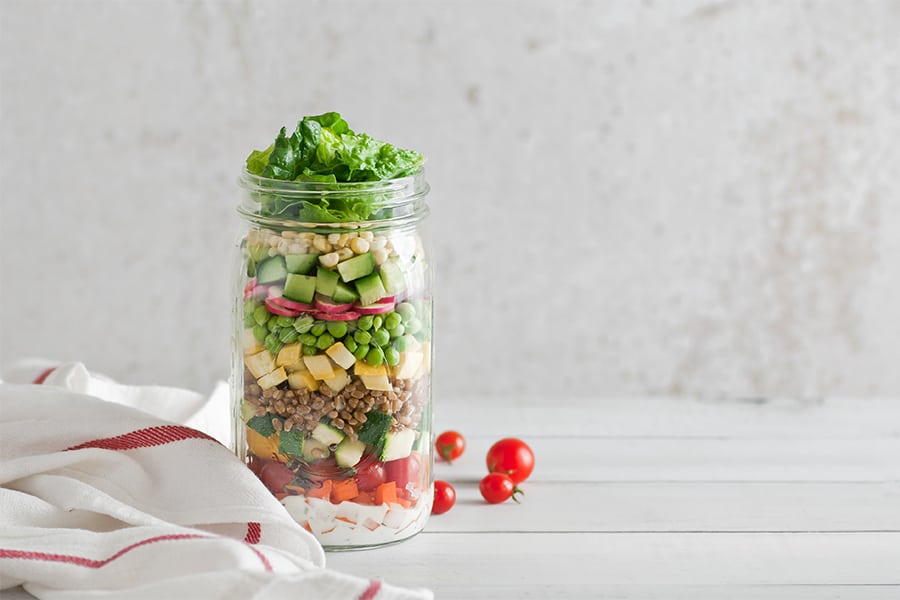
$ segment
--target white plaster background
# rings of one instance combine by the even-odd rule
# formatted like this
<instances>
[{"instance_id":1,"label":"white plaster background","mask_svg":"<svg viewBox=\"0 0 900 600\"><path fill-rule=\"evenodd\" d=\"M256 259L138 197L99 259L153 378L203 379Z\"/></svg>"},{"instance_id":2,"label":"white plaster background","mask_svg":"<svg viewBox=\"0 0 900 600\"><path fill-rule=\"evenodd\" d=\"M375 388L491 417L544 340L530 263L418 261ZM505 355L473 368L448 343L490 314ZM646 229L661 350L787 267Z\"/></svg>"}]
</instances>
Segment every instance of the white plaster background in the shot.
<instances>
[{"instance_id":1,"label":"white plaster background","mask_svg":"<svg viewBox=\"0 0 900 600\"><path fill-rule=\"evenodd\" d=\"M900 394L900 3L891 0L864 2L560 1L445 2L395 1L99 1L1 0L0 5L0 158L2 165L0 220L0 362L31 355L80 360L125 381L206 387L228 373L231 248L237 232L235 178L249 149L266 146L280 127L304 115L339 109L355 128L426 153L432 190L430 230L439 264L436 391L440 396L464 393L621 395L685 393L706 396Z\"/></svg>"}]
</instances>

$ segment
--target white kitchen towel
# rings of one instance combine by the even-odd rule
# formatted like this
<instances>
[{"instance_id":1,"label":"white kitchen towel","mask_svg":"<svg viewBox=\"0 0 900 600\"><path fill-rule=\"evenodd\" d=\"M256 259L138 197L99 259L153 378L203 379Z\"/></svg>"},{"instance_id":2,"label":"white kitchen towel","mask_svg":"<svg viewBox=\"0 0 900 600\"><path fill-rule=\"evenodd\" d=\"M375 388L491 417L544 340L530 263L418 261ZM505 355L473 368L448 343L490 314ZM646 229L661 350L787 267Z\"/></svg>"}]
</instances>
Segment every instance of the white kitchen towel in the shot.
<instances>
[{"instance_id":1,"label":"white kitchen towel","mask_svg":"<svg viewBox=\"0 0 900 600\"><path fill-rule=\"evenodd\" d=\"M429 590L400 588L324 568L324 553L315 538L292 520L283 507L233 454L210 434L176 421L151 414L181 415L185 422L213 425L219 420L202 415L215 404L174 388L135 389L89 373L80 363L60 365L41 385L8 383L35 375L22 366L4 371L0 394L0 590L22 585L31 595L50 600L82 598L152 599L167 598L252 599L297 598L387 600L432 598Z\"/></svg>"}]
</instances>

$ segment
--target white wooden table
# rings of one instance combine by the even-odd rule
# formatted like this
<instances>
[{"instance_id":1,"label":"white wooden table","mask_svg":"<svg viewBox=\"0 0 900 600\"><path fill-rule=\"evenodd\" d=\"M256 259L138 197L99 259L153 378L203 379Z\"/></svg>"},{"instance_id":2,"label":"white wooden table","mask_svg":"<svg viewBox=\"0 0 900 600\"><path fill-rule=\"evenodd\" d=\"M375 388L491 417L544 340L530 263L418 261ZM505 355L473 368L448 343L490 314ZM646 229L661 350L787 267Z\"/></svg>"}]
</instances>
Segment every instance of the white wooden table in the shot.
<instances>
[{"instance_id":1,"label":"white wooden table","mask_svg":"<svg viewBox=\"0 0 900 600\"><path fill-rule=\"evenodd\" d=\"M807 402L780 400L706 403L675 399L604 401L589 399L473 399L435 398L436 430L457 429L467 436L469 449L454 465L438 464L436 475L457 487L457 504L450 512L432 518L421 535L389 548L327 555L329 567L402 585L431 587L438 599L572 598L735 599L900 599L900 399L848 399ZM526 493L521 504L486 505L476 488L485 471L484 454L492 442L504 436L521 436L536 451L536 471L522 486Z\"/></svg>"}]
</instances>

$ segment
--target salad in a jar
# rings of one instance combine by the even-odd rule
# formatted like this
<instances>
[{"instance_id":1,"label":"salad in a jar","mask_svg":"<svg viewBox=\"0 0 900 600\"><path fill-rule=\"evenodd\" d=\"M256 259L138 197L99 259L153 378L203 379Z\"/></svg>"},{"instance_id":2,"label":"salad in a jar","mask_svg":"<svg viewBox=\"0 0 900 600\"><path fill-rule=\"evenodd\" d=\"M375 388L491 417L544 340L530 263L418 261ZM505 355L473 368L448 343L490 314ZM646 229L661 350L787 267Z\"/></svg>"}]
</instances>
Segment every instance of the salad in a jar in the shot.
<instances>
[{"instance_id":1,"label":"salad in a jar","mask_svg":"<svg viewBox=\"0 0 900 600\"><path fill-rule=\"evenodd\" d=\"M422 198L428 189L421 178L423 158L418 154L353 132L336 112L302 119L290 136L283 128L272 147L251 153L241 184L251 193L252 209L242 211L251 226L242 240L241 299L236 307L238 328L235 374L238 453L295 518L329 548L363 547L400 541L420 531L431 509L432 495L430 409L432 338L429 262L417 223L426 212ZM380 183L419 179L420 185L384 187ZM392 195L384 189L413 190Z\"/></svg>"}]
</instances>

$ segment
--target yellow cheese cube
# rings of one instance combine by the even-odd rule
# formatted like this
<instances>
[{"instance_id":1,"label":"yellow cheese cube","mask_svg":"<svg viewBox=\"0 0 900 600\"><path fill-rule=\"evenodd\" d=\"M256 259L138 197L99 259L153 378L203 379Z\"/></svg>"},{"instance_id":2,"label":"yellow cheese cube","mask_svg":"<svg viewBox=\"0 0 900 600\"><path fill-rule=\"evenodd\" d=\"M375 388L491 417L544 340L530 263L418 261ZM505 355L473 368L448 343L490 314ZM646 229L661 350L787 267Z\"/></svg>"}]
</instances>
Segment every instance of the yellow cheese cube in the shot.
<instances>
[{"instance_id":1,"label":"yellow cheese cube","mask_svg":"<svg viewBox=\"0 0 900 600\"><path fill-rule=\"evenodd\" d=\"M275 366L285 366L294 364L300 361L300 357L301 347L300 343L294 343L283 346L279 352L275 360Z\"/></svg>"},{"instance_id":2,"label":"yellow cheese cube","mask_svg":"<svg viewBox=\"0 0 900 600\"><path fill-rule=\"evenodd\" d=\"M257 353L264 349L264 344L255 337L252 329L245 329L242 335L242 347L245 355Z\"/></svg>"},{"instance_id":3,"label":"yellow cheese cube","mask_svg":"<svg viewBox=\"0 0 900 600\"><path fill-rule=\"evenodd\" d=\"M408 351L400 353L400 360L396 366L394 373L396 378L401 379L408 379L414 376L422 363L423 359L423 353L416 351Z\"/></svg>"},{"instance_id":4,"label":"yellow cheese cube","mask_svg":"<svg viewBox=\"0 0 900 600\"><path fill-rule=\"evenodd\" d=\"M356 362L354 368L354 373L358 376L363 376L367 375L372 376L386 376L387 372L385 365L370 365L361 360Z\"/></svg>"},{"instance_id":5,"label":"yellow cheese cube","mask_svg":"<svg viewBox=\"0 0 900 600\"><path fill-rule=\"evenodd\" d=\"M350 381L350 377L344 369L340 368L334 369L335 376L331 378L323 380L322 383L326 384L332 391L337 392L341 391Z\"/></svg>"},{"instance_id":6,"label":"yellow cheese cube","mask_svg":"<svg viewBox=\"0 0 900 600\"><path fill-rule=\"evenodd\" d=\"M326 355L316 354L318 355L303 356L303 360L308 370L314 378L319 380L330 379L334 377L333 365L330 359Z\"/></svg>"},{"instance_id":7,"label":"yellow cheese cube","mask_svg":"<svg viewBox=\"0 0 900 600\"><path fill-rule=\"evenodd\" d=\"M275 370L275 366L272 355L266 350L250 355L244 357L244 363L253 376L257 379Z\"/></svg>"},{"instance_id":8,"label":"yellow cheese cube","mask_svg":"<svg viewBox=\"0 0 900 600\"><path fill-rule=\"evenodd\" d=\"M319 387L319 382L307 371L298 371L288 375L288 383L291 389L308 389L311 391L316 391Z\"/></svg>"},{"instance_id":9,"label":"yellow cheese cube","mask_svg":"<svg viewBox=\"0 0 900 600\"><path fill-rule=\"evenodd\" d=\"M295 364L290 364L284 365L285 369L289 374L297 372L303 372L308 371L305 364L301 359L294 363Z\"/></svg>"},{"instance_id":10,"label":"yellow cheese cube","mask_svg":"<svg viewBox=\"0 0 900 600\"><path fill-rule=\"evenodd\" d=\"M344 369L349 369L356 361L355 357L340 340L328 348L325 352L334 362Z\"/></svg>"},{"instance_id":11,"label":"yellow cheese cube","mask_svg":"<svg viewBox=\"0 0 900 600\"><path fill-rule=\"evenodd\" d=\"M262 389L265 390L275 386L287 380L288 376L283 367L279 367L279 368L265 375L257 380L257 382Z\"/></svg>"},{"instance_id":12,"label":"yellow cheese cube","mask_svg":"<svg viewBox=\"0 0 900 600\"><path fill-rule=\"evenodd\" d=\"M360 375L359 378L367 389L371 390L392 391L392 387L386 374L382 375Z\"/></svg>"}]
</instances>

